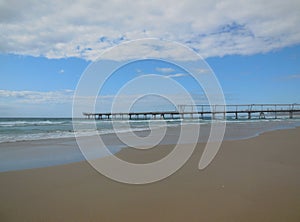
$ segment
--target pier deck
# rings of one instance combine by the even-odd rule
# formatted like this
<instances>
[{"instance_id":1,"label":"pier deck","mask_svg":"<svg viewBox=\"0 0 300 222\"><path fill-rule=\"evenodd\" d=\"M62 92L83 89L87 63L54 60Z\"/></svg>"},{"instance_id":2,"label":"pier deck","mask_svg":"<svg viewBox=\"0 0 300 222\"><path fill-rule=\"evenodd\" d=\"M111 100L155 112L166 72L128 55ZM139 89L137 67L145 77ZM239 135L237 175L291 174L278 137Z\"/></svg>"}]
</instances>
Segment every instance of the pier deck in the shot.
<instances>
[{"instance_id":1,"label":"pier deck","mask_svg":"<svg viewBox=\"0 0 300 222\"><path fill-rule=\"evenodd\" d=\"M300 104L244 104L242 105L178 105L178 110L168 111L130 112L119 112L113 113L109 112L97 113L83 113L88 119L92 118L101 120L116 119L127 119L131 120L136 119L175 119L194 118L198 118L202 119L207 118L216 119L225 118L230 116L238 120L242 115L244 119L245 115L246 115L248 119L256 118L263 119L267 117L271 117L276 118L283 116L293 118L295 114L300 114Z\"/></svg>"}]
</instances>

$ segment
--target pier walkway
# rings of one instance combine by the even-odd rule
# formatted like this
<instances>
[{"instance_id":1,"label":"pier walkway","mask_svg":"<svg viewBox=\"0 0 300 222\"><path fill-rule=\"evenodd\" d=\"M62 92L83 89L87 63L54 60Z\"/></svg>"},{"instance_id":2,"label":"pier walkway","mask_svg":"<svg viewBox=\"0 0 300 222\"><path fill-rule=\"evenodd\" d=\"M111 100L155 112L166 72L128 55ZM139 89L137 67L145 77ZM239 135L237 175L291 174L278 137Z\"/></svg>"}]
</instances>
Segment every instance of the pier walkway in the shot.
<instances>
[{"instance_id":1,"label":"pier walkway","mask_svg":"<svg viewBox=\"0 0 300 222\"><path fill-rule=\"evenodd\" d=\"M263 119L267 117L274 117L272 118L285 117L292 118L296 115L300 115L300 104L253 104L231 105L178 105L177 110L169 111L129 112L127 113L123 112L109 113L111 112L95 113L83 113L88 119L92 118L100 120L119 119L139 120L146 119L181 119L190 118L194 119L197 118L202 119L206 118L217 119L226 119L226 117L231 117L235 119L246 118L250 119L255 118Z\"/></svg>"}]
</instances>

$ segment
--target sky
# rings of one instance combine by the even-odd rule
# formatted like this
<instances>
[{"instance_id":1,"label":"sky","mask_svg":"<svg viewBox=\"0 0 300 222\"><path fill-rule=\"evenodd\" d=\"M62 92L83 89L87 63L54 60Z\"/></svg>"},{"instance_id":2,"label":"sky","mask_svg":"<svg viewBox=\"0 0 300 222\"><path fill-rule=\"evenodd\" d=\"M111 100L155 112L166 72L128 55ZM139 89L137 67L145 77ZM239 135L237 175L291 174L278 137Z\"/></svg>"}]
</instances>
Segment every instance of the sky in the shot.
<instances>
[{"instance_id":1,"label":"sky","mask_svg":"<svg viewBox=\"0 0 300 222\"><path fill-rule=\"evenodd\" d=\"M90 0L60 1L0 0L0 117L70 117L72 113L72 99L78 83L82 75L101 54L120 44L143 38L155 38L166 41L175 41L190 48L200 55L217 78L223 90L227 104L279 103L300 103L300 2L296 0L281 1L277 0L250 0L240 1L226 0L222 1L186 0L180 2L170 1L150 1ZM99 96L111 101L118 90L134 78L150 75L163 77L154 85L168 95L179 98L179 91L174 90L167 81L173 80L184 86L193 96L198 104L205 101L203 90L193 82L188 72L176 65L160 61L148 60L129 64L115 72L100 93ZM123 101L132 99L132 95L139 94L149 86L149 82L133 84ZM146 109L159 109L159 98L147 96L141 104ZM173 54L177 59L186 59L182 52L169 47L168 50L156 49L159 55ZM121 60L128 55L120 53L104 59L111 60ZM106 110L110 103L99 103L98 110ZM147 48L135 48L137 50L150 53ZM134 50L129 52L134 55Z\"/></svg>"}]
</instances>

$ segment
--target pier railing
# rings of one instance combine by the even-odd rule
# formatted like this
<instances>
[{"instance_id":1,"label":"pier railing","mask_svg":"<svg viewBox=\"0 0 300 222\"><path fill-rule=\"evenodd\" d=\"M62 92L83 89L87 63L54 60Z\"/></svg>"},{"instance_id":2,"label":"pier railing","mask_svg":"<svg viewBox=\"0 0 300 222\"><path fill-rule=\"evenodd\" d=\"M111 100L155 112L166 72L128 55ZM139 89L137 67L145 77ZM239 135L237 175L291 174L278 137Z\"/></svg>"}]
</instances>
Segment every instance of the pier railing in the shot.
<instances>
[{"instance_id":1,"label":"pier railing","mask_svg":"<svg viewBox=\"0 0 300 222\"><path fill-rule=\"evenodd\" d=\"M238 119L245 116L249 119L254 118L258 118L262 119L267 117L276 118L283 116L286 116L290 118L293 118L295 114L300 114L300 104L295 103L293 104L249 104L227 105L220 105L216 104L212 105L178 105L176 110L168 111L160 111L138 112L119 112L113 113L109 112L97 113L84 113L82 114L88 118L93 118L102 120L105 119L167 119L202 118L200 119L209 118L214 119L221 118L225 119L230 116L236 119Z\"/></svg>"}]
</instances>

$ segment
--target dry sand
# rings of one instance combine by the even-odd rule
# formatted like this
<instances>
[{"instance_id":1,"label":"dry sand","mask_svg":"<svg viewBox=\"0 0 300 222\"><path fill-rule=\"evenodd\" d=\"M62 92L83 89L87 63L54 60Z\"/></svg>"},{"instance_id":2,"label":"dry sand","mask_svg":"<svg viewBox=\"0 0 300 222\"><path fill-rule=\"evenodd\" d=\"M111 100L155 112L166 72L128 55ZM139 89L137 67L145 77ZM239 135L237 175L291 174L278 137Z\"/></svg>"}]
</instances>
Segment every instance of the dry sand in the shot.
<instances>
[{"instance_id":1,"label":"dry sand","mask_svg":"<svg viewBox=\"0 0 300 222\"><path fill-rule=\"evenodd\" d=\"M199 159L204 148L204 144L198 144L196 150L190 160L176 173L164 180L155 183L144 185L131 185L115 182L101 175L85 162L76 163L52 167L19 171L0 173L0 221L104 221L239 221L265 221L300 221L300 129L283 130L265 133L257 137L245 140L224 142L214 161L203 171L197 169ZM147 162L167 154L171 146L165 146L143 152L125 149L118 153L120 157L138 162Z\"/></svg>"}]
</instances>

